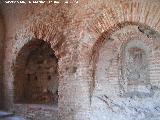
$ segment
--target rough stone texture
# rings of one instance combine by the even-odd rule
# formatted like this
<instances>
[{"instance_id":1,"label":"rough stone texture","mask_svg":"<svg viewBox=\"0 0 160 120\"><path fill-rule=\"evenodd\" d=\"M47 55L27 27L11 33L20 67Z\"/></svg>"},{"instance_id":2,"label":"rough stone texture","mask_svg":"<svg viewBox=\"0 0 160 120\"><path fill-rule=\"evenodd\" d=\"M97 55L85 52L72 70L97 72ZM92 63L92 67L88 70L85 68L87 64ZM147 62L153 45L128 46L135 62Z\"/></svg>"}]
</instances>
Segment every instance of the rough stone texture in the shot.
<instances>
[{"instance_id":1,"label":"rough stone texture","mask_svg":"<svg viewBox=\"0 0 160 120\"><path fill-rule=\"evenodd\" d=\"M4 93L3 95L4 91L2 90L4 90L3 81L3 65L4 51L3 53L4 49L3 50L4 45L3 42L4 44L4 32L5 32L3 19L0 13L0 52L1 50L0 57L0 89L1 87L0 94L0 108L1 108L5 107L3 105L4 98L3 100L4 96L3 97Z\"/></svg>"},{"instance_id":2,"label":"rough stone texture","mask_svg":"<svg viewBox=\"0 0 160 120\"><path fill-rule=\"evenodd\" d=\"M130 25L124 27L117 31L113 33L110 37L112 40L107 40L107 42L102 46L100 50L96 61L97 61L95 72L95 87L93 91L92 104L92 120L100 120L98 119L106 120L106 119L110 120L114 120L118 117L121 120L128 119L132 120L136 119L141 120L152 120L159 119L159 111L155 108L159 108L160 104L159 105L160 96L159 89L160 91L159 78L153 81L153 79L158 77L160 72L159 67L156 63L152 63L157 59L154 53L157 45L158 44L155 39L149 38L145 35L139 31L138 26ZM127 51L130 50L129 52L132 52L132 57ZM152 71L156 72L158 74L151 74ZM157 70L156 68L150 66L156 66ZM149 66L149 68L146 67Z\"/></svg>"},{"instance_id":3,"label":"rough stone texture","mask_svg":"<svg viewBox=\"0 0 160 120\"><path fill-rule=\"evenodd\" d=\"M22 117L16 116L14 114L1 111L0 112L0 120L24 120Z\"/></svg>"},{"instance_id":4,"label":"rough stone texture","mask_svg":"<svg viewBox=\"0 0 160 120\"><path fill-rule=\"evenodd\" d=\"M128 120L144 120L142 119L154 120L159 119L159 86L160 76L159 72L160 56L159 52L160 14L160 0L99 0L95 1L91 0L80 0L78 4L49 4L35 5L31 4L25 5L4 5L1 7L4 18L6 30L5 33L5 58L4 65L5 104L6 108L11 111L14 111L28 119L46 119L41 117L43 116L49 120L57 119L62 120L103 120L111 119L115 120L119 119ZM55 55L58 59L59 86L58 91L59 96L58 103L58 107L55 111L51 109L47 109L47 106L38 106L38 111L36 106L28 104L26 105L18 105L14 103L14 75L12 67L16 60L17 55L24 45L33 39L41 39L50 43L52 48L55 52ZM144 96L143 98L144 93L138 97L133 90L133 99L128 96L124 96L127 91L127 85L120 76L121 66L121 49L122 43L129 40L132 41L137 40L142 42L152 52L149 55L149 80L150 86L146 86L146 84L140 86L140 93L149 89L149 92L153 92L150 97ZM47 118L45 114L51 116Z\"/></svg>"}]
</instances>

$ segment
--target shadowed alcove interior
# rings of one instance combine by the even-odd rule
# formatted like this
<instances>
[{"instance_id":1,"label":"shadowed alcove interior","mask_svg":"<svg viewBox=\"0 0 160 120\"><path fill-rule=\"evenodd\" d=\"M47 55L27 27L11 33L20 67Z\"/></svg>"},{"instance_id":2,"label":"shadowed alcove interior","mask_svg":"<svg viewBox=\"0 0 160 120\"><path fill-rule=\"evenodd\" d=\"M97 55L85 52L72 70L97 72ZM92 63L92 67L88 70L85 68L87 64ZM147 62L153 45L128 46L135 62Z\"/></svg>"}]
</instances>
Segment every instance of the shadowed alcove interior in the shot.
<instances>
[{"instance_id":1,"label":"shadowed alcove interior","mask_svg":"<svg viewBox=\"0 0 160 120\"><path fill-rule=\"evenodd\" d=\"M19 53L18 53L15 64L13 69L14 73L14 102L18 104L39 104L54 105L58 106L58 61L51 47L51 45L43 40L32 40L23 46Z\"/></svg>"}]
</instances>

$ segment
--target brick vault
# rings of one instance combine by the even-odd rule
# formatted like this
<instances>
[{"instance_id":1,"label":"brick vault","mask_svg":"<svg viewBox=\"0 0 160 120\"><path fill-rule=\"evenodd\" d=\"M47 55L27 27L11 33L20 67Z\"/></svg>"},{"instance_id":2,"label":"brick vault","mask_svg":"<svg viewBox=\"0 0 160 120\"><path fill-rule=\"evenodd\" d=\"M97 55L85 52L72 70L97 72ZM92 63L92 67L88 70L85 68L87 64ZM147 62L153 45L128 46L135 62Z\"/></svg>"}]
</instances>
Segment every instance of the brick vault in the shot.
<instances>
[{"instance_id":1,"label":"brick vault","mask_svg":"<svg viewBox=\"0 0 160 120\"><path fill-rule=\"evenodd\" d=\"M89 0L79 0L78 3L73 2L66 4L62 2L58 4L49 3L41 4L0 4L0 94L0 109L4 110L20 116L27 120L118 120L160 120L160 0L103 0L99 1Z\"/></svg>"}]
</instances>

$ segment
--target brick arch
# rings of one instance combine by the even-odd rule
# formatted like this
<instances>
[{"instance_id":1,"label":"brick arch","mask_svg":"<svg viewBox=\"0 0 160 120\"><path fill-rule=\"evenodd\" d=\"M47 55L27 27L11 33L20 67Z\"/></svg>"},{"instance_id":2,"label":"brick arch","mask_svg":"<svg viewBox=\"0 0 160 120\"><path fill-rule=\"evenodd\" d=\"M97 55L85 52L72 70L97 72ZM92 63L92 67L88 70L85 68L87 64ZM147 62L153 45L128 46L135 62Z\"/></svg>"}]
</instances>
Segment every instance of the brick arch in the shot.
<instances>
[{"instance_id":1,"label":"brick arch","mask_svg":"<svg viewBox=\"0 0 160 120\"><path fill-rule=\"evenodd\" d=\"M67 53L63 44L65 43L65 38L62 33L57 30L54 26L55 25L49 24L50 25L45 25L41 23L35 23L37 24L32 24L23 29L24 30L20 29L16 32L15 38L15 42L14 42L12 50L11 55L12 60L11 61L10 78L12 83L13 83L14 78L13 69L16 62L16 59L18 54L25 45L33 40L42 40L49 43L54 51L56 58L60 59L66 55ZM9 95L11 96L6 96L7 103L4 104L8 107L7 105L10 104L10 106L14 106L13 102L14 100L13 92ZM14 89L13 84L11 84L10 88L8 88L12 91L14 91ZM60 68L58 71L59 75L60 73Z\"/></svg>"},{"instance_id":2,"label":"brick arch","mask_svg":"<svg viewBox=\"0 0 160 120\"><path fill-rule=\"evenodd\" d=\"M16 40L15 44L13 46L13 54L18 53L23 46L30 41L34 39L47 41L48 42L51 44L51 48L55 51L55 55L59 58L63 56L62 55L61 53L63 53L62 48L62 44L65 43L65 39L63 33L59 31L55 28L53 24L45 25L41 23L37 23L35 24L29 25L29 26L22 30L23 29L19 29L16 34L15 37L16 37L15 41ZM15 57L14 55L13 58L13 62L15 58ZM61 50L62 52L60 52Z\"/></svg>"},{"instance_id":3,"label":"brick arch","mask_svg":"<svg viewBox=\"0 0 160 120\"><path fill-rule=\"evenodd\" d=\"M158 44L156 45L156 41L158 41L159 37L160 34L156 31L151 28L150 27L143 24L136 23L130 22L123 22L125 23L121 23L107 31L102 33L100 37L99 37L95 43L92 48L92 53L90 57L90 63L92 70L92 74L93 80L90 87L91 90L90 91L91 93L89 94L93 94L93 93L95 86L95 72L97 65L97 63L96 65L100 52L99 54L100 49L105 45L103 44L109 43L115 40L112 37L110 37L118 31L120 31L124 28L128 26L132 27L133 26L137 27L137 32L134 33L134 32L130 34L125 34L120 37L121 38L117 38L118 42L119 41L125 42L122 44L124 44L130 41L135 39L142 40L143 42L147 41L146 44L150 49L150 50L156 48L157 45L158 46L159 42L157 42ZM146 33L144 29L151 30L157 37L151 35L150 37L147 33ZM121 48L121 47L117 49L117 46L114 46L116 47L112 49L115 49L120 52ZM127 31L125 32L127 33ZM123 39L122 37L123 36Z\"/></svg>"},{"instance_id":4,"label":"brick arch","mask_svg":"<svg viewBox=\"0 0 160 120\"><path fill-rule=\"evenodd\" d=\"M158 0L152 1L147 0L143 1L138 0L136 1L133 0L129 1L119 1L113 0L112 2L106 1L101 3L100 1L97 8L95 11L96 17L95 17L89 21L87 21L87 29L92 36L97 39L99 38L99 34L100 35L106 31L110 31L109 30L114 27L112 26L116 26L120 23L122 25L121 23L126 23L127 21L131 23L141 23L155 29L156 31L160 31L160 25L159 18L160 20L159 13L159 5L160 5ZM154 18L153 20L153 16L155 16Z\"/></svg>"},{"instance_id":5,"label":"brick arch","mask_svg":"<svg viewBox=\"0 0 160 120\"><path fill-rule=\"evenodd\" d=\"M45 40L39 40L35 39L28 42L28 43L24 45L18 54L14 65L12 66L14 79L14 102L20 104L51 104L58 105L58 77L58 60L55 55L54 52L51 47L50 43L43 41Z\"/></svg>"},{"instance_id":6,"label":"brick arch","mask_svg":"<svg viewBox=\"0 0 160 120\"><path fill-rule=\"evenodd\" d=\"M108 32L100 37L102 40L101 42L97 42L93 48L91 60L90 62L92 70L92 82L90 85L91 109L92 109L95 116L97 115L94 112L100 113L106 115L106 119L108 117L107 114L110 113L108 110L113 113L114 109L110 110L110 103L111 105L114 100L126 100L126 102L129 97L137 96L143 99L143 100L148 99L155 95L158 90L154 89L160 87L158 84L159 76L158 71L159 73L159 70L155 71L152 69L155 69L157 65L158 67L158 62L156 63L155 61L159 61L159 47L160 43L159 39L160 37L158 32L151 28L142 24L128 24L128 23L121 26L124 26L116 30L116 28L114 31ZM134 91L133 93L132 89L129 94L123 94L126 89L123 92L123 86L125 88L123 84L124 81L121 78L121 74L120 72L122 68L122 52L123 48L127 43L134 42L134 41L138 41L145 45L139 47L143 49L148 49L145 51L150 53L148 53L149 63L149 71L150 77L149 75L150 80L149 84L141 85L140 86L142 89L139 91ZM108 109L101 110L103 109L103 105L107 105L108 103ZM146 30L152 30L151 34L147 34ZM153 32L156 35L152 35ZM120 114L115 112L114 114ZM99 118L101 118L100 115ZM117 28L119 27L114 27ZM112 102L109 101L111 100Z\"/></svg>"},{"instance_id":7,"label":"brick arch","mask_svg":"<svg viewBox=\"0 0 160 120\"><path fill-rule=\"evenodd\" d=\"M95 43L93 44L92 49L94 52L92 53L96 53L96 51L100 51L99 50L104 43L105 41L106 43L106 39L111 39L109 38L110 36L111 35L115 32L119 30L120 30L126 26L134 26L134 25L138 27L141 27L145 29L150 29L156 33L157 35L158 33L158 32L153 30L151 27L142 23L132 22L126 21L128 22L125 22L119 23L113 26L109 29L101 33Z\"/></svg>"},{"instance_id":8,"label":"brick arch","mask_svg":"<svg viewBox=\"0 0 160 120\"><path fill-rule=\"evenodd\" d=\"M85 50L86 49L94 49L96 45L102 44L103 39L108 35L119 29L123 28L123 26L128 25L141 25L149 27L153 29L158 32L160 32L160 24L159 5L160 5L158 0L152 1L152 2L148 0L144 1L133 1L135 0L127 1L119 1L113 0L112 2L106 1L104 3L104 1L97 3L95 3L97 7L97 9L90 13L91 16L97 16L91 19L89 19L86 24L86 30L87 34L89 34L88 42L83 44ZM94 7L93 9L91 5L88 9L88 11L93 11ZM155 16L154 19L152 19L154 15ZM90 50L89 53L91 53ZM156 8L156 12L155 10Z\"/></svg>"}]
</instances>

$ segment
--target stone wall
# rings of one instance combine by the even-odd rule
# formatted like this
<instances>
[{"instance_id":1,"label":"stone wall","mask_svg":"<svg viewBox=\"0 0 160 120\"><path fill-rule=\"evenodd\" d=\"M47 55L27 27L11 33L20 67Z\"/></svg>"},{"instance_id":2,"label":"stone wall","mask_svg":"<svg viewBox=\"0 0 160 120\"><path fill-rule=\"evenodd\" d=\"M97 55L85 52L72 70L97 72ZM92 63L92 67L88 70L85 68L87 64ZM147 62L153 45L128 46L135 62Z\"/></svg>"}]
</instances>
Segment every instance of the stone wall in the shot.
<instances>
[{"instance_id":1,"label":"stone wall","mask_svg":"<svg viewBox=\"0 0 160 120\"><path fill-rule=\"evenodd\" d=\"M31 120L32 119L45 119L43 118L50 120L54 119L56 120L58 116L58 110L57 106L39 104L39 105L32 104L28 104L16 103L14 99L16 95L15 94L15 71L14 73L17 57L19 53L24 55L25 54L31 50L31 48L26 49L26 50L21 53L22 48L30 41L34 40L34 39L46 41L47 43L51 44L51 48L52 48L56 57L60 60L62 55L65 57L63 50L66 50L61 48L61 44L65 42L61 30L61 26L63 26L63 22L60 17L56 19L50 20L59 13L55 12L57 11L56 7L50 6L45 10L45 6L34 6L30 5L26 6L17 5L13 6L8 5L6 6L2 6L3 14L5 16L6 30L6 38L5 45L6 43L5 52L5 59L4 63L5 65L4 69L5 73L4 79L5 79L4 85L5 83L5 109L15 113L24 117ZM34 11L35 8L38 12L32 13L30 12L31 8ZM19 64L24 62L21 58ZM44 10L39 13L39 9L43 9ZM14 14L19 10L19 14ZM58 16L61 16L60 12ZM21 11L22 7L24 9ZM25 17L28 15L27 19ZM20 88L18 91L20 92ZM41 18L43 19L38 19ZM47 22L46 20L47 17Z\"/></svg>"},{"instance_id":2,"label":"stone wall","mask_svg":"<svg viewBox=\"0 0 160 120\"><path fill-rule=\"evenodd\" d=\"M3 95L4 91L2 90L4 90L3 81L3 64L4 52L3 48L4 44L3 45L4 41L4 32L5 32L3 19L1 15L0 16L0 52L1 50L0 57L0 88L2 88L0 91L0 108L1 108L5 107L3 105L4 98L3 100L4 96L3 97L4 93Z\"/></svg>"},{"instance_id":3,"label":"stone wall","mask_svg":"<svg viewBox=\"0 0 160 120\"><path fill-rule=\"evenodd\" d=\"M154 38L147 37L145 34L139 31L138 26L132 25L128 25L113 33L109 37L109 39L106 39L103 45L100 49L96 59L95 72L95 84L93 92L92 103L92 120L98 120L100 119L105 120L107 119L114 120L118 117L121 120L126 119L143 119L141 120L159 119L159 110L155 109L160 107L159 101L160 97L159 94L160 87L159 83L159 79L152 80L160 75L158 74L152 74L151 75L152 71L159 73L159 66L152 61L158 60L155 54L156 48L159 43L155 40L159 40L159 34ZM150 67L151 66L156 66L157 69ZM132 54L128 52L132 52Z\"/></svg>"},{"instance_id":4,"label":"stone wall","mask_svg":"<svg viewBox=\"0 0 160 120\"><path fill-rule=\"evenodd\" d=\"M5 92L5 105L8 110L13 111L29 119L40 119L40 116L45 114L45 108L48 112L46 114L46 119L73 120L104 120L111 118L115 120L118 118L134 120L136 115L138 119L151 119L152 115L156 120L159 113L159 72L157 66L159 66L159 41L160 25L160 1L156 0L152 1L148 0L103 0L99 1L85 0L80 0L78 4L49 4L35 5L31 4L23 5L12 5L2 6L2 11L6 25L5 52L4 76ZM25 44L33 39L41 39L50 43L55 55L58 59L59 86L58 91L58 108L56 112L46 106L23 105L18 105L14 103L14 79L13 66L19 52ZM149 80L155 94L150 97L145 97L142 99L136 97L132 99L123 96L126 92L122 90L124 87L127 92L126 87L120 77L121 61L121 47L124 41L128 41L129 40L137 40L145 44L146 48L151 48L151 54L149 54L149 71L150 73ZM146 90L146 88L141 87L142 90ZM146 105L147 108L142 107ZM141 113L140 116L137 111ZM54 119L54 114L56 114Z\"/></svg>"}]
</instances>

